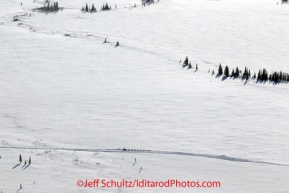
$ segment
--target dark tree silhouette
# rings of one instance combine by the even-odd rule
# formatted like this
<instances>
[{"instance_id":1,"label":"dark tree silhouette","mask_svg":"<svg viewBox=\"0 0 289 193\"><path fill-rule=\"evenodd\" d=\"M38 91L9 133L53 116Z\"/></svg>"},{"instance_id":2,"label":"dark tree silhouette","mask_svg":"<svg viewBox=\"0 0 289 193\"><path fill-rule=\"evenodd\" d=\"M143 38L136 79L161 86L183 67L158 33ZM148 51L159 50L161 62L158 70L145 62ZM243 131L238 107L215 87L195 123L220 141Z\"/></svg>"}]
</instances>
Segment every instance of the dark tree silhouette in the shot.
<instances>
[{"instance_id":1,"label":"dark tree silhouette","mask_svg":"<svg viewBox=\"0 0 289 193\"><path fill-rule=\"evenodd\" d=\"M224 71L224 75L228 77L229 77L229 70L228 66L226 66Z\"/></svg>"},{"instance_id":2,"label":"dark tree silhouette","mask_svg":"<svg viewBox=\"0 0 289 193\"><path fill-rule=\"evenodd\" d=\"M188 66L188 69L191 69L192 68L191 61Z\"/></svg>"},{"instance_id":3,"label":"dark tree silhouette","mask_svg":"<svg viewBox=\"0 0 289 193\"><path fill-rule=\"evenodd\" d=\"M184 66L187 66L189 61L188 62L188 57L187 55L183 63Z\"/></svg>"},{"instance_id":4,"label":"dark tree silhouette","mask_svg":"<svg viewBox=\"0 0 289 193\"><path fill-rule=\"evenodd\" d=\"M231 73L231 77L235 77L235 73L234 68Z\"/></svg>"},{"instance_id":5,"label":"dark tree silhouette","mask_svg":"<svg viewBox=\"0 0 289 193\"><path fill-rule=\"evenodd\" d=\"M223 74L223 70L221 64L221 62L218 69L218 74L221 75Z\"/></svg>"}]
</instances>

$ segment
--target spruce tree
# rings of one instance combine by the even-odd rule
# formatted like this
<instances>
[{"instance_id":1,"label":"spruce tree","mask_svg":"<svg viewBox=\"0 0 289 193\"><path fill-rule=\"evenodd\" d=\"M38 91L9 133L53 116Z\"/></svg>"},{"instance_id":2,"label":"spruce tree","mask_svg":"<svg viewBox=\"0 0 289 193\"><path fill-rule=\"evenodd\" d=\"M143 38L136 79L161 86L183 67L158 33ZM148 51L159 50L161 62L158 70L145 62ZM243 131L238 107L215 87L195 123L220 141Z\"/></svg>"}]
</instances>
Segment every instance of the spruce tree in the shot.
<instances>
[{"instance_id":1,"label":"spruce tree","mask_svg":"<svg viewBox=\"0 0 289 193\"><path fill-rule=\"evenodd\" d=\"M185 67L186 66L188 65L188 58L187 55L183 63Z\"/></svg>"},{"instance_id":2,"label":"spruce tree","mask_svg":"<svg viewBox=\"0 0 289 193\"><path fill-rule=\"evenodd\" d=\"M245 67L243 75L243 78L246 78L248 74L247 69L246 67Z\"/></svg>"},{"instance_id":3,"label":"spruce tree","mask_svg":"<svg viewBox=\"0 0 289 193\"><path fill-rule=\"evenodd\" d=\"M221 62L218 69L218 74L221 75L223 74L223 70L221 64Z\"/></svg>"},{"instance_id":4,"label":"spruce tree","mask_svg":"<svg viewBox=\"0 0 289 193\"><path fill-rule=\"evenodd\" d=\"M192 68L191 61L188 66L188 69L191 69Z\"/></svg>"},{"instance_id":5,"label":"spruce tree","mask_svg":"<svg viewBox=\"0 0 289 193\"><path fill-rule=\"evenodd\" d=\"M196 64L196 70L198 70L198 64Z\"/></svg>"},{"instance_id":6,"label":"spruce tree","mask_svg":"<svg viewBox=\"0 0 289 193\"><path fill-rule=\"evenodd\" d=\"M234 68L231 73L231 77L235 77L235 73Z\"/></svg>"},{"instance_id":7,"label":"spruce tree","mask_svg":"<svg viewBox=\"0 0 289 193\"><path fill-rule=\"evenodd\" d=\"M239 76L239 72L240 74L238 67L236 67L235 76L237 79Z\"/></svg>"},{"instance_id":8,"label":"spruce tree","mask_svg":"<svg viewBox=\"0 0 289 193\"><path fill-rule=\"evenodd\" d=\"M268 79L268 74L265 68L264 67L263 72L261 76L261 78L263 81L267 81Z\"/></svg>"},{"instance_id":9,"label":"spruce tree","mask_svg":"<svg viewBox=\"0 0 289 193\"><path fill-rule=\"evenodd\" d=\"M261 70L259 70L257 77L257 81L260 81L261 79Z\"/></svg>"},{"instance_id":10,"label":"spruce tree","mask_svg":"<svg viewBox=\"0 0 289 193\"><path fill-rule=\"evenodd\" d=\"M224 71L224 75L228 77L229 77L229 70L228 66L226 66Z\"/></svg>"},{"instance_id":11,"label":"spruce tree","mask_svg":"<svg viewBox=\"0 0 289 193\"><path fill-rule=\"evenodd\" d=\"M22 157L20 153L19 160L21 164L22 162Z\"/></svg>"},{"instance_id":12,"label":"spruce tree","mask_svg":"<svg viewBox=\"0 0 289 193\"><path fill-rule=\"evenodd\" d=\"M85 11L88 12L88 5L86 3L86 7Z\"/></svg>"}]
</instances>

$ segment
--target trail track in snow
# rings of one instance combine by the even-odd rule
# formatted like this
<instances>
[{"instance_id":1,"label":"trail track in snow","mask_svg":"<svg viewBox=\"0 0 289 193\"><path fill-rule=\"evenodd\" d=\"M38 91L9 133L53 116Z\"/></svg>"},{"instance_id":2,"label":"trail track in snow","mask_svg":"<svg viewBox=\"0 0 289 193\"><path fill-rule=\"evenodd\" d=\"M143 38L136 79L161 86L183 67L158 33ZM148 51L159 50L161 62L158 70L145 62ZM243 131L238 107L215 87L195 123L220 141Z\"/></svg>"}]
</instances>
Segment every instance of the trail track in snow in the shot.
<instances>
[{"instance_id":1,"label":"trail track in snow","mask_svg":"<svg viewBox=\"0 0 289 193\"><path fill-rule=\"evenodd\" d=\"M123 49L135 51L160 57L165 58L170 61L175 63L179 63L179 60L185 58L179 58L185 56L173 55L171 53L163 54L164 53L163 49L162 52L157 52L162 48L155 48L150 46L152 45L145 45L137 44L137 46L126 44L128 43L123 43L122 39L120 39L116 37L109 37L101 36L96 34L92 34L88 32L84 32L62 31L51 31L48 29L41 29L37 27L31 25L26 22L26 18L34 17L35 13L31 10L25 10L24 8L24 12L19 12L14 14L10 14L6 15L3 17L5 21L5 25L10 25L17 22L17 26L31 30L31 32L36 32L41 34L50 35L58 35L66 37L74 38L89 39L93 39L99 42L96 43L103 43L106 37L109 41L103 44L108 44L114 47L119 40L120 44L120 47ZM206 64L217 65L217 64L201 60L190 56L190 60L199 64ZM134 44L138 42L130 42ZM18 19L15 22L14 19ZM50 14L54 14L56 13L52 13ZM126 41L128 40L123 40Z\"/></svg>"},{"instance_id":2,"label":"trail track in snow","mask_svg":"<svg viewBox=\"0 0 289 193\"><path fill-rule=\"evenodd\" d=\"M185 156L190 156L199 157L210 158L228 161L237 162L244 162L260 164L265 164L272 165L289 167L289 165L269 162L257 161L247 159L231 157L225 155L221 155L203 154L187 152L167 151L152 150L136 149L126 149L124 150L119 148L117 149L92 149L64 148L48 148L18 147L0 147L0 149L13 149L34 150L55 150L55 151L59 150L66 151L72 151L93 152L103 152L124 153L138 153L157 154Z\"/></svg>"}]
</instances>

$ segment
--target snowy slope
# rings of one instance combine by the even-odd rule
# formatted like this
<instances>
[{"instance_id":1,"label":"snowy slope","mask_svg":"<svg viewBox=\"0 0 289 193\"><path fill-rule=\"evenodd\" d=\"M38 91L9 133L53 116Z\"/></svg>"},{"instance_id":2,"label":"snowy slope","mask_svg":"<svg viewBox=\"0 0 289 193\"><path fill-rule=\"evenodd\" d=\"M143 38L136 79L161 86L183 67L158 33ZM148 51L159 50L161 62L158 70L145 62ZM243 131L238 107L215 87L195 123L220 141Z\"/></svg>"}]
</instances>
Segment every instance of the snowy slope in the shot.
<instances>
[{"instance_id":1,"label":"snowy slope","mask_svg":"<svg viewBox=\"0 0 289 193\"><path fill-rule=\"evenodd\" d=\"M49 34L56 33L88 34L103 37L107 36L115 41L117 40L134 49L144 49L163 56L178 60L188 55L194 62L201 63L204 70L211 69L221 63L230 67L234 67L238 66L242 69L247 66L256 72L260 68L267 68L270 73L273 70L278 70L289 71L287 62L288 58L286 47L288 47L289 37L288 33L289 27L285 24L288 17L288 5L276 5L275 1L269 0L260 0L252 1L248 0L231 2L230 0L216 1L209 1L201 0L189 1L185 0L179 1L170 0L162 1L152 6L140 7L133 9L120 9L126 6L124 1L120 1L119 9L108 12L101 12L93 14L87 13L82 13L80 9L86 1L68 1L59 1L59 6L69 7L69 5L79 9L67 9L57 14L48 14L36 13L34 17L23 23L33 27L36 31L44 32ZM100 9L103 0L95 4L96 8ZM116 2L115 0L104 1L113 6ZM138 1L127 1L127 5L136 3ZM93 3L93 0L86 3Z\"/></svg>"},{"instance_id":2,"label":"snowy slope","mask_svg":"<svg viewBox=\"0 0 289 193\"><path fill-rule=\"evenodd\" d=\"M43 150L1 149L2 154L7 156L2 156L0 168L1 172L1 189L3 193L17 191L21 184L23 189L18 192L60 192L64 193L69 192L207 192L232 192L236 193L249 192L262 192L266 193L275 192L284 193L288 192L288 167L260 164L232 162L196 157L157 154L153 156L147 153L115 153L67 150ZM97 187L89 188L77 187L76 182L79 180L87 180L91 181L95 179L99 179L108 181L112 179L116 181L142 179L153 181L165 181L169 179L177 179L180 181L221 181L221 188L119 188L105 188ZM23 159L27 159L32 154L32 164L24 170L23 164L18 167L18 159L19 153L22 153ZM135 157L137 161L135 164Z\"/></svg>"},{"instance_id":3,"label":"snowy slope","mask_svg":"<svg viewBox=\"0 0 289 193\"><path fill-rule=\"evenodd\" d=\"M0 102L1 108L0 125L0 162L0 189L4 192L18 191L20 182L24 188L20 191L39 192L94 192L94 189L77 189L76 180L88 178L139 179L162 180L173 178L209 180L220 180L223 186L219 189L198 190L204 192L286 192L289 188L287 184L289 159L288 124L289 116L288 85L256 84L252 81L245 84L239 80L217 78L207 73L208 69L216 69L219 63L233 67L248 67L254 70L266 67L268 71L275 70L289 71L287 51L289 47L288 25L284 25L289 7L270 1L200 1L161 1L157 4L141 8L130 9L125 7L138 1L117 1L118 10L93 14L80 12L79 8L84 5L85 1L59 1L60 6L71 8L58 13L48 14L32 12L32 8L42 6L41 2L23 1L23 5L10 0L0 7L1 12L0 41ZM33 155L33 164L23 171L20 166L12 169L17 163L20 153L26 156ZM193 63L199 63L199 71L183 69L179 63L187 54ZM174 192L179 191L192 192L188 189L177 190L173 189L137 189L137 192ZM149 153L112 151L106 152L101 150L122 149L123 147L141 150L153 150ZM135 192L134 189L108 189L100 191L117 192ZM143 163L135 167L131 167L135 157ZM72 161L77 157L84 161L79 166ZM20 21L11 22L17 14ZM120 41L121 46L114 48L116 41ZM107 35L109 43L102 44ZM138 174L140 166L145 169ZM49 185L44 185L48 181L54 182ZM98 8L103 2L97 2ZM113 1L109 0L109 4L114 5Z\"/></svg>"}]
</instances>

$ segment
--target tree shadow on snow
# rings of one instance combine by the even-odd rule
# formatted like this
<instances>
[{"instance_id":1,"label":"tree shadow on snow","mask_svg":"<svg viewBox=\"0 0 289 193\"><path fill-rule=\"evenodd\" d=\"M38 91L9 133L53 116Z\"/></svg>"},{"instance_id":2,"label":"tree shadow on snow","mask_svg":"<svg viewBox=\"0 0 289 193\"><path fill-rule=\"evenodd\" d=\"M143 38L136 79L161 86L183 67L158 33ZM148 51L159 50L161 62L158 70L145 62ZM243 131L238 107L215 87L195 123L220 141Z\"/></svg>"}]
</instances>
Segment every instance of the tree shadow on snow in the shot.
<instances>
[{"instance_id":1,"label":"tree shadow on snow","mask_svg":"<svg viewBox=\"0 0 289 193\"><path fill-rule=\"evenodd\" d=\"M226 80L228 77L227 76L223 76L222 79L222 81Z\"/></svg>"},{"instance_id":2,"label":"tree shadow on snow","mask_svg":"<svg viewBox=\"0 0 289 193\"><path fill-rule=\"evenodd\" d=\"M183 64L182 67L183 68L187 67L189 65Z\"/></svg>"},{"instance_id":3,"label":"tree shadow on snow","mask_svg":"<svg viewBox=\"0 0 289 193\"><path fill-rule=\"evenodd\" d=\"M29 167L30 165L31 164L27 165L27 166L23 168L23 171Z\"/></svg>"},{"instance_id":4,"label":"tree shadow on snow","mask_svg":"<svg viewBox=\"0 0 289 193\"><path fill-rule=\"evenodd\" d=\"M16 168L16 167L20 166L20 163L19 163L15 165L12 169Z\"/></svg>"}]
</instances>

